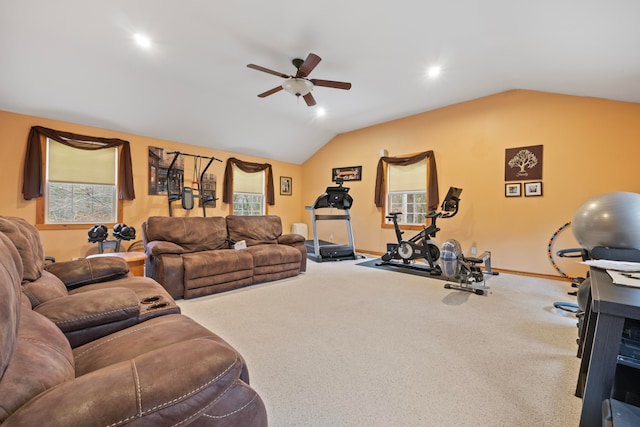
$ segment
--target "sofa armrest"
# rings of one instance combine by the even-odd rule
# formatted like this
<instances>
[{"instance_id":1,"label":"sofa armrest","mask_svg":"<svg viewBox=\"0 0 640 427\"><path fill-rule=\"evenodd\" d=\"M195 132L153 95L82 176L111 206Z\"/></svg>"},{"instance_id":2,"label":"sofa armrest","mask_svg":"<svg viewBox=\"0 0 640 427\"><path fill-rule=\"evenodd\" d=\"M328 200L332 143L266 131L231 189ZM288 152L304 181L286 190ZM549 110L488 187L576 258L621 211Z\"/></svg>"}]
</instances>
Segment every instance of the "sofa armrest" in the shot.
<instances>
[{"instance_id":1,"label":"sofa armrest","mask_svg":"<svg viewBox=\"0 0 640 427\"><path fill-rule=\"evenodd\" d=\"M33 309L52 321L65 333L85 329L92 327L133 318L136 320L140 311L138 298L133 290L125 288L115 287L106 289L99 289L74 294L50 300L41 304Z\"/></svg>"},{"instance_id":2,"label":"sofa armrest","mask_svg":"<svg viewBox=\"0 0 640 427\"><path fill-rule=\"evenodd\" d=\"M301 252L301 260L300 271L305 273L307 262L307 250L305 244L305 240L304 236L294 233L286 234L279 236L278 241L279 244L285 244L293 247Z\"/></svg>"},{"instance_id":3,"label":"sofa armrest","mask_svg":"<svg viewBox=\"0 0 640 427\"><path fill-rule=\"evenodd\" d=\"M129 271L129 267L127 263L124 259L117 257L98 257L96 258L87 258L63 262L59 262L46 266L45 270L56 276L70 289L94 283L98 283L117 279L128 275Z\"/></svg>"},{"instance_id":4,"label":"sofa armrest","mask_svg":"<svg viewBox=\"0 0 640 427\"><path fill-rule=\"evenodd\" d=\"M242 361L234 351L212 340L203 338L176 343L80 376L75 379L61 384L36 397L16 411L5 421L6 425L46 425L52 427L95 425L177 425L199 417L207 407L218 401L222 402L229 399L226 393L239 383L239 377L242 367ZM235 402L239 412L247 403ZM221 426L226 422L223 416L219 422ZM216 425L214 417L207 422ZM253 422L241 425L253 426Z\"/></svg>"},{"instance_id":5,"label":"sofa armrest","mask_svg":"<svg viewBox=\"0 0 640 427\"><path fill-rule=\"evenodd\" d=\"M282 244L293 245L297 243L304 243L305 239L303 235L293 233L291 234L284 234L280 236L279 236L277 240L279 244Z\"/></svg>"},{"instance_id":6,"label":"sofa armrest","mask_svg":"<svg viewBox=\"0 0 640 427\"><path fill-rule=\"evenodd\" d=\"M146 245L146 251L147 255L154 256L158 256L164 254L182 254L186 252L183 247L175 243L167 241L158 240L150 242Z\"/></svg>"}]
</instances>

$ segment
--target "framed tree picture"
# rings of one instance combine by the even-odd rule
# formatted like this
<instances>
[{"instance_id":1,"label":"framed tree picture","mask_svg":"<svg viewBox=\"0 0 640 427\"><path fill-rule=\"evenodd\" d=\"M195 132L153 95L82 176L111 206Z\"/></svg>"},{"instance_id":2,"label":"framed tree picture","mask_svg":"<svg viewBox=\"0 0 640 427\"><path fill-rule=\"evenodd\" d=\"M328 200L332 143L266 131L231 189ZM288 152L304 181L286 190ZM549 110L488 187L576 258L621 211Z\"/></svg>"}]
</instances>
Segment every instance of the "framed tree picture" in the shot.
<instances>
[{"instance_id":1,"label":"framed tree picture","mask_svg":"<svg viewBox=\"0 0 640 427\"><path fill-rule=\"evenodd\" d=\"M505 149L505 181L542 180L542 163L543 145L531 146Z\"/></svg>"}]
</instances>

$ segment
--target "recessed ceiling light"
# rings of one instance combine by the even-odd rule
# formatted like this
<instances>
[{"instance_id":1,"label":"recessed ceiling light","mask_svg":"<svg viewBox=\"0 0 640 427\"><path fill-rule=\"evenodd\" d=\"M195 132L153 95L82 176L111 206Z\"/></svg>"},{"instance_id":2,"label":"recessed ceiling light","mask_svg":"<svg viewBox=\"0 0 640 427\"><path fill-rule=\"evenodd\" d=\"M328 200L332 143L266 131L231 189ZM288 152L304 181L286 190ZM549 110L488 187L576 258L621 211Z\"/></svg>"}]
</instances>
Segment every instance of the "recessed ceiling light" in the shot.
<instances>
[{"instance_id":1,"label":"recessed ceiling light","mask_svg":"<svg viewBox=\"0 0 640 427\"><path fill-rule=\"evenodd\" d=\"M316 110L316 114L318 117L322 117L326 115L326 110L324 108L320 107Z\"/></svg>"},{"instance_id":2,"label":"recessed ceiling light","mask_svg":"<svg viewBox=\"0 0 640 427\"><path fill-rule=\"evenodd\" d=\"M428 68L427 73L428 77L433 78L440 76L441 72L442 71L440 66L432 66Z\"/></svg>"},{"instance_id":3,"label":"recessed ceiling light","mask_svg":"<svg viewBox=\"0 0 640 427\"><path fill-rule=\"evenodd\" d=\"M149 48L151 45L151 41L149 37L145 35L140 33L137 33L133 35L134 39L138 45L144 48Z\"/></svg>"}]
</instances>

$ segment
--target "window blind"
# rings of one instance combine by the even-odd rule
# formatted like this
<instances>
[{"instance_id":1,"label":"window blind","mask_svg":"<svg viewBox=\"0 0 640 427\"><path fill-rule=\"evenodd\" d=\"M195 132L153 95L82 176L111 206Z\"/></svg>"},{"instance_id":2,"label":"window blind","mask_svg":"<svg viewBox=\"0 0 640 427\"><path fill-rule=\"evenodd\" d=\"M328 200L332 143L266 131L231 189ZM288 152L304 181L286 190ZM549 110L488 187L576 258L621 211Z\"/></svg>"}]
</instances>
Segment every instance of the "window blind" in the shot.
<instances>
[{"instance_id":1,"label":"window blind","mask_svg":"<svg viewBox=\"0 0 640 427\"><path fill-rule=\"evenodd\" d=\"M427 174L426 163L426 159L416 163L404 166L400 166L391 164L387 164L388 172L388 192L401 192L422 191L426 191Z\"/></svg>"},{"instance_id":2,"label":"window blind","mask_svg":"<svg viewBox=\"0 0 640 427\"><path fill-rule=\"evenodd\" d=\"M67 146L52 140L48 138L48 181L56 182L83 183L111 185L116 185L117 169L117 148L104 149L98 150L83 150Z\"/></svg>"},{"instance_id":3,"label":"window blind","mask_svg":"<svg viewBox=\"0 0 640 427\"><path fill-rule=\"evenodd\" d=\"M234 192L239 193L264 194L264 171L252 173L245 172L234 166L234 175L233 180Z\"/></svg>"}]
</instances>

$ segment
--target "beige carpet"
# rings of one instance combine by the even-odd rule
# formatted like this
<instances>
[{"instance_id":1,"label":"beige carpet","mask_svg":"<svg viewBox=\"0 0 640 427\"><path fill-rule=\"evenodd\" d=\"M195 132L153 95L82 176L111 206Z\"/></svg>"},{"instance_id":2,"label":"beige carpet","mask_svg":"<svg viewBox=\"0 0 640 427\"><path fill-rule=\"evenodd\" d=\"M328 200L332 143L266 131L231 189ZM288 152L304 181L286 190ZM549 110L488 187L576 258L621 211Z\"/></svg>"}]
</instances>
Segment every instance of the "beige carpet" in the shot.
<instances>
[{"instance_id":1,"label":"beige carpet","mask_svg":"<svg viewBox=\"0 0 640 427\"><path fill-rule=\"evenodd\" d=\"M575 317L551 307L554 301L571 301L568 283L502 274L487 281L491 291L485 296L445 289L439 280L357 266L358 261L319 263L309 262L308 272L295 278L250 287L226 293L178 302L183 312L220 335L237 348L246 359L251 375L251 383L265 401L271 427L303 426L574 426L578 424L581 400L573 396L579 363L575 356L577 331Z\"/></svg>"}]
</instances>

